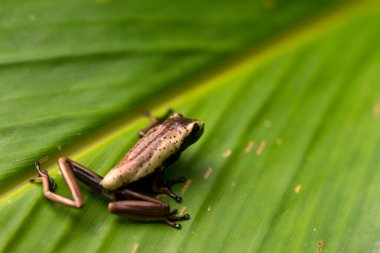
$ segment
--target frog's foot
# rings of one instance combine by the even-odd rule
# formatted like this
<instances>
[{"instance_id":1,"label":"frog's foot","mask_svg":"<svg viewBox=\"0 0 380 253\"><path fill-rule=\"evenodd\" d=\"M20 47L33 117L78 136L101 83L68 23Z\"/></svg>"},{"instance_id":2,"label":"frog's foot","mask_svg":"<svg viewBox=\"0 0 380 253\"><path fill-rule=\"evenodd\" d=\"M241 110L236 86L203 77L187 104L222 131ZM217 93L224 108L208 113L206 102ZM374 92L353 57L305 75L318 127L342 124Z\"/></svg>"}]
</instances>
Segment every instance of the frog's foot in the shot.
<instances>
[{"instance_id":1,"label":"frog's foot","mask_svg":"<svg viewBox=\"0 0 380 253\"><path fill-rule=\"evenodd\" d=\"M169 118L174 112L174 110L172 109L168 109L166 113L161 117L156 117L152 115L151 114L149 111L145 111L144 114L144 116L148 117L154 125L155 124L160 123Z\"/></svg>"},{"instance_id":2,"label":"frog's foot","mask_svg":"<svg viewBox=\"0 0 380 253\"><path fill-rule=\"evenodd\" d=\"M160 168L156 170L156 175L153 182L152 188L155 193L160 194L165 194L173 198L178 203L182 201L182 197L179 196L172 191L171 186L178 183L182 183L186 181L184 177L175 178L177 179L165 180L163 178L163 172L165 168L166 167L162 166Z\"/></svg>"},{"instance_id":3,"label":"frog's foot","mask_svg":"<svg viewBox=\"0 0 380 253\"><path fill-rule=\"evenodd\" d=\"M180 203L182 201L182 197L179 196L172 191L171 188L167 187L161 187L157 188L153 187L153 189L156 193L161 194L165 194L169 196L174 199L177 203Z\"/></svg>"},{"instance_id":4,"label":"frog's foot","mask_svg":"<svg viewBox=\"0 0 380 253\"><path fill-rule=\"evenodd\" d=\"M141 130L140 130L138 134L140 138L144 136L149 130L159 124L160 124L167 119L172 115L174 111L171 109L170 109L161 117L155 117L152 115L147 111L143 114L151 120L152 124L145 128Z\"/></svg>"},{"instance_id":5,"label":"frog's foot","mask_svg":"<svg viewBox=\"0 0 380 253\"><path fill-rule=\"evenodd\" d=\"M180 221L181 220L188 220L190 219L190 215L188 214L181 215L179 216L175 216L178 214L178 210L176 209L172 209L174 210L171 210L168 216L168 219Z\"/></svg>"},{"instance_id":6,"label":"frog's foot","mask_svg":"<svg viewBox=\"0 0 380 253\"><path fill-rule=\"evenodd\" d=\"M49 190L53 192L54 192L57 187L57 185L53 179L51 178L46 170L42 171L40 168L40 166L39 162L37 162L34 164L38 174L38 176L37 178L33 178L29 179L29 182L33 183L36 182L41 182L43 177L47 177L48 179Z\"/></svg>"},{"instance_id":7,"label":"frog's foot","mask_svg":"<svg viewBox=\"0 0 380 253\"><path fill-rule=\"evenodd\" d=\"M172 185L180 183L184 183L186 181L185 177L181 177L173 179L163 181L162 184L164 186L169 188L173 186Z\"/></svg>"},{"instance_id":8,"label":"frog's foot","mask_svg":"<svg viewBox=\"0 0 380 253\"><path fill-rule=\"evenodd\" d=\"M180 203L182 201L182 197L179 196L173 192L171 188L174 184L183 183L186 181L185 177L180 177L174 179L161 181L159 189L160 189L161 193L164 193L168 195L173 198L176 202Z\"/></svg>"},{"instance_id":9,"label":"frog's foot","mask_svg":"<svg viewBox=\"0 0 380 253\"><path fill-rule=\"evenodd\" d=\"M176 216L176 215L178 211L177 209L173 209L169 214L167 217L166 222L169 225L175 228L180 229L181 227L181 225L177 223L174 222L176 221L188 220L190 219L190 215L189 214L179 215L181 216Z\"/></svg>"}]
</instances>

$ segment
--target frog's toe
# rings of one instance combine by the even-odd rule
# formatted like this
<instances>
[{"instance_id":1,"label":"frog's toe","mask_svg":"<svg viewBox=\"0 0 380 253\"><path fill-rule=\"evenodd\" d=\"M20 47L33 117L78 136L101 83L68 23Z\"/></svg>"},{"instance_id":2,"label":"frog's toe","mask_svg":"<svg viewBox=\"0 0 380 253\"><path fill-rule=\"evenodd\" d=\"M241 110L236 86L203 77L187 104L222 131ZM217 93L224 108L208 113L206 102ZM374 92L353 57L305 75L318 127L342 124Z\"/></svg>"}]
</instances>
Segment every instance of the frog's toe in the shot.
<instances>
[{"instance_id":1,"label":"frog's toe","mask_svg":"<svg viewBox=\"0 0 380 253\"><path fill-rule=\"evenodd\" d=\"M167 218L168 220L173 221L177 221L188 220L190 219L190 215L188 214L181 215L177 216L173 214L169 214L169 216Z\"/></svg>"},{"instance_id":2,"label":"frog's toe","mask_svg":"<svg viewBox=\"0 0 380 253\"><path fill-rule=\"evenodd\" d=\"M184 183L186 180L186 178L182 176L178 178L177 178L164 181L163 180L163 185L170 188L172 185L180 183Z\"/></svg>"}]
</instances>

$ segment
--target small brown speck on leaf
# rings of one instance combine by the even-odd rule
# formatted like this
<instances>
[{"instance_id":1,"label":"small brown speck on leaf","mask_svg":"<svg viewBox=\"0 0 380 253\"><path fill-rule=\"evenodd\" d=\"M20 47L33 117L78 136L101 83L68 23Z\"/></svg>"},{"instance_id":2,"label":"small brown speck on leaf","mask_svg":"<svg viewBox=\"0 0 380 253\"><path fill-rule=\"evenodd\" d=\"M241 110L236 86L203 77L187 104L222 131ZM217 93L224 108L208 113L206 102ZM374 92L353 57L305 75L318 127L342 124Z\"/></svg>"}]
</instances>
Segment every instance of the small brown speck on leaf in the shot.
<instances>
[{"instance_id":1,"label":"small brown speck on leaf","mask_svg":"<svg viewBox=\"0 0 380 253\"><path fill-rule=\"evenodd\" d=\"M60 152L62 150L62 146L58 145L60 146L57 146L57 148Z\"/></svg>"},{"instance_id":2,"label":"small brown speck on leaf","mask_svg":"<svg viewBox=\"0 0 380 253\"><path fill-rule=\"evenodd\" d=\"M322 253L323 244L323 240L319 240L318 243L318 253Z\"/></svg>"},{"instance_id":3,"label":"small brown speck on leaf","mask_svg":"<svg viewBox=\"0 0 380 253\"><path fill-rule=\"evenodd\" d=\"M380 118L380 101L379 101L375 103L372 110L372 114L375 119Z\"/></svg>"},{"instance_id":4,"label":"small brown speck on leaf","mask_svg":"<svg viewBox=\"0 0 380 253\"><path fill-rule=\"evenodd\" d=\"M139 245L138 243L134 243L133 248L132 247L131 253L136 253L138 249Z\"/></svg>"},{"instance_id":5,"label":"small brown speck on leaf","mask_svg":"<svg viewBox=\"0 0 380 253\"><path fill-rule=\"evenodd\" d=\"M229 157L232 153L231 149L229 149L225 151L222 155L223 158L225 158Z\"/></svg>"},{"instance_id":6,"label":"small brown speck on leaf","mask_svg":"<svg viewBox=\"0 0 380 253\"><path fill-rule=\"evenodd\" d=\"M256 154L257 156L261 155L261 154L263 151L266 145L266 141L264 140L262 140L259 144L258 149L257 147Z\"/></svg>"},{"instance_id":7,"label":"small brown speck on leaf","mask_svg":"<svg viewBox=\"0 0 380 253\"><path fill-rule=\"evenodd\" d=\"M208 167L208 168L205 173L204 175L204 179L208 179L211 174L213 170L212 167Z\"/></svg>"},{"instance_id":8,"label":"small brown speck on leaf","mask_svg":"<svg viewBox=\"0 0 380 253\"><path fill-rule=\"evenodd\" d=\"M294 188L294 192L297 193L299 193L302 187L302 186L303 185L299 184L295 186L297 187Z\"/></svg>"},{"instance_id":9,"label":"small brown speck on leaf","mask_svg":"<svg viewBox=\"0 0 380 253\"><path fill-rule=\"evenodd\" d=\"M211 206L209 204L207 210L209 213L211 210Z\"/></svg>"},{"instance_id":10,"label":"small brown speck on leaf","mask_svg":"<svg viewBox=\"0 0 380 253\"><path fill-rule=\"evenodd\" d=\"M181 217L186 209L186 207L182 207L181 209L180 207L179 214Z\"/></svg>"},{"instance_id":11,"label":"small brown speck on leaf","mask_svg":"<svg viewBox=\"0 0 380 253\"><path fill-rule=\"evenodd\" d=\"M277 138L275 141L275 142L277 145L281 145L283 142L284 141L280 138Z\"/></svg>"},{"instance_id":12,"label":"small brown speck on leaf","mask_svg":"<svg viewBox=\"0 0 380 253\"><path fill-rule=\"evenodd\" d=\"M254 146L254 141L250 140L244 150L244 154L245 152L246 154L250 152Z\"/></svg>"},{"instance_id":13,"label":"small brown speck on leaf","mask_svg":"<svg viewBox=\"0 0 380 253\"><path fill-rule=\"evenodd\" d=\"M185 184L181 190L181 193L184 194L189 187L192 182L192 179L188 179Z\"/></svg>"}]
</instances>

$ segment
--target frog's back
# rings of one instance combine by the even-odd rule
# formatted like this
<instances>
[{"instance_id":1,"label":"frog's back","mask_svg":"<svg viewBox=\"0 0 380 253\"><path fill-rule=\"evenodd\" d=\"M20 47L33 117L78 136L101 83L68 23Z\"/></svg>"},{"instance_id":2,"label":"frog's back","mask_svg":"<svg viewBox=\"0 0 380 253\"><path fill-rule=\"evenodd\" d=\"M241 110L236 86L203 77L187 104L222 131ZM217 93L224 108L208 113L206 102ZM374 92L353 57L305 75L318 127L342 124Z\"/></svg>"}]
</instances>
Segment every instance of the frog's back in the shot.
<instances>
[{"instance_id":1,"label":"frog's back","mask_svg":"<svg viewBox=\"0 0 380 253\"><path fill-rule=\"evenodd\" d=\"M147 132L145 136L138 141L131 150L127 153L122 161L106 175L102 181L102 186L107 189L112 190L119 188L123 183L127 184L138 180L154 172L155 169L160 167L165 160L180 149L183 139L184 132L189 131L183 126L169 121L156 126Z\"/></svg>"}]
</instances>

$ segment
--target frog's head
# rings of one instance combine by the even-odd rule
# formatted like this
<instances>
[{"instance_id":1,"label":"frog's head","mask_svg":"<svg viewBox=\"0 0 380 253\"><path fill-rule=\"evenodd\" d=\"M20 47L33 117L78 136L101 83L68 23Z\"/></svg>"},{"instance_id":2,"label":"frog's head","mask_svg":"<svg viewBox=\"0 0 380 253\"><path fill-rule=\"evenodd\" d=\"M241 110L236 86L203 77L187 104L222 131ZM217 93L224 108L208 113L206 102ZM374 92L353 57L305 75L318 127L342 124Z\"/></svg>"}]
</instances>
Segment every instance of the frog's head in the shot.
<instances>
[{"instance_id":1,"label":"frog's head","mask_svg":"<svg viewBox=\"0 0 380 253\"><path fill-rule=\"evenodd\" d=\"M203 121L186 118L182 115L178 113L175 113L169 118L176 122L180 124L184 129L185 127L185 131L182 136L182 142L181 149L182 151L197 141L202 135L204 131L204 125Z\"/></svg>"}]
</instances>

